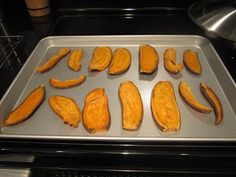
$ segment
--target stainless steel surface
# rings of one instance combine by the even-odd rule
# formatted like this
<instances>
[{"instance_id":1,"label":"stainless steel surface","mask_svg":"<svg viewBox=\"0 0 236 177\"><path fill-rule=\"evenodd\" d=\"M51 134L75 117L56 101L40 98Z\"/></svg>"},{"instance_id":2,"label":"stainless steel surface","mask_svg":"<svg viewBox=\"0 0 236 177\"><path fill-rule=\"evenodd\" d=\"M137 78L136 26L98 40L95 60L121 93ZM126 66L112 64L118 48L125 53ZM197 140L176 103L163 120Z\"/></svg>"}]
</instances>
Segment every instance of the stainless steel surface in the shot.
<instances>
[{"instance_id":1,"label":"stainless steel surface","mask_svg":"<svg viewBox=\"0 0 236 177\"><path fill-rule=\"evenodd\" d=\"M221 0L207 0L205 1L200 1L194 4L190 7L188 12L191 19L197 24L205 29L218 35L224 38L234 41L236 41L236 1L234 0L227 0L229 1Z\"/></svg>"},{"instance_id":2,"label":"stainless steel surface","mask_svg":"<svg viewBox=\"0 0 236 177\"><path fill-rule=\"evenodd\" d=\"M20 169L16 168L0 168L0 177L29 177L30 175L30 169L26 168L18 168Z\"/></svg>"},{"instance_id":3,"label":"stainless steel surface","mask_svg":"<svg viewBox=\"0 0 236 177\"><path fill-rule=\"evenodd\" d=\"M44 83L46 87L46 99L39 109L35 112L33 116L24 122L18 125L7 127L2 127L0 137L31 138L45 139L96 140L120 141L124 140L145 141L149 140L164 141L168 140L207 141L236 141L236 104L235 100L236 96L236 86L213 47L208 40L199 36L171 35L146 35L140 36L71 36L49 37L41 40L32 53L16 78L1 101L0 106L0 113L1 123L11 110L18 105L35 88ZM109 105L111 116L111 126L108 132L90 135L86 131L81 122L76 129L66 125L62 121L49 107L47 99L53 95L63 95L73 98L77 103L81 109L83 109L85 96L91 90L98 87L104 87L109 100ZM151 90L156 83L162 80L170 80L173 84L178 105L181 112L182 122L180 131L176 132L166 133L161 132L156 126L153 120L150 107ZM142 97L144 108L144 118L139 130L130 132L122 129L121 122L121 107L118 95L118 88L120 83L130 79L136 84L140 91ZM101 72L96 72L90 73L87 68L93 53L93 49L98 46L109 46L114 50L119 47L125 47L130 50L132 57L132 63L130 68L126 73L114 76L108 75L107 69ZM206 105L209 105L200 93L199 86L200 82L204 82L214 89L222 103L224 110L224 122L218 126L214 126L214 113L208 114L198 113L185 104L178 92L178 85L181 80L185 80L191 87L200 102ZM176 75L169 74L165 69L163 65L163 56L164 50L169 47L174 47L177 51L177 61L182 63L183 54L184 50L189 49L197 51L203 68L202 76L197 76L192 74L185 69L180 73ZM84 48L84 53L81 71L77 72L71 71L67 66L67 62L68 56L62 60L49 72L42 74L35 72L35 68L39 65L43 64L47 59L56 53L62 47L68 47L72 49L79 48ZM149 44L155 47L160 57L159 70L151 75L140 75L138 69L138 52L140 44ZM87 80L80 86L68 89L58 89L52 88L48 82L50 78L55 77L62 80L77 77L82 74L87 74Z\"/></svg>"}]
</instances>

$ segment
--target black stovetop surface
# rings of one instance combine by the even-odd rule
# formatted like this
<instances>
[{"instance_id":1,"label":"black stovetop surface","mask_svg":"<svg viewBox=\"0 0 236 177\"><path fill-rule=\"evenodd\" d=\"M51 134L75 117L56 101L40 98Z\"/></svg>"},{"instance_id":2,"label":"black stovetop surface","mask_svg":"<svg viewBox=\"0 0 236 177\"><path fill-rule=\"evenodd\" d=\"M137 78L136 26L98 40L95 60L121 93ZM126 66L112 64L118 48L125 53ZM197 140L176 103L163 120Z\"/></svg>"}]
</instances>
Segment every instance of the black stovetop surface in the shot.
<instances>
[{"instance_id":1,"label":"black stovetop surface","mask_svg":"<svg viewBox=\"0 0 236 177\"><path fill-rule=\"evenodd\" d=\"M231 162L236 160L236 143L189 143L185 142L177 143L170 142L160 143L156 143L152 142L139 144L140 143L118 142L111 143L99 142L85 142L55 141L15 140L1 139L0 152L7 156L20 156L26 159L32 156L34 158L33 162L22 160L15 161L3 160L0 159L0 166L27 167L37 169L42 169L68 168L84 170L101 170L108 169L114 171L118 170L150 172L154 171L164 175L177 174L185 175L192 174L198 175L201 174L209 176L210 175L228 174L229 175L236 174L236 164ZM24 35L23 49L23 61L25 61L39 40L50 35L122 35L153 34L158 35L163 34L200 35L209 39L215 48L234 80L236 80L236 73L235 48L234 43L211 34L200 28L191 21L188 16L185 8L144 8L134 9L127 13L127 10L108 8L110 9L84 9L82 12L61 10L49 17L31 19L26 13L19 15L16 20L14 16L7 17L9 31L13 34ZM6 81L10 77L15 77L10 73L4 77ZM2 87L9 87L9 83L1 86Z\"/></svg>"},{"instance_id":2,"label":"black stovetop surface","mask_svg":"<svg viewBox=\"0 0 236 177\"><path fill-rule=\"evenodd\" d=\"M78 11L80 12L69 10L62 10L53 15L41 18L30 18L26 12L17 17L20 18L16 21L14 16L8 15L6 19L9 31L13 34L24 35L24 43L22 60L25 61L36 45L42 37L57 35L140 35L146 34L165 35L199 35L208 38L213 45L235 82L236 80L236 51L235 42L230 41L209 33L199 27L189 19L186 8L152 8L140 8L128 10L115 8L97 9L85 9ZM2 96L8 87L10 82L19 70L19 68L16 64L14 72L9 72L7 76L3 80L0 91L0 96Z\"/></svg>"}]
</instances>

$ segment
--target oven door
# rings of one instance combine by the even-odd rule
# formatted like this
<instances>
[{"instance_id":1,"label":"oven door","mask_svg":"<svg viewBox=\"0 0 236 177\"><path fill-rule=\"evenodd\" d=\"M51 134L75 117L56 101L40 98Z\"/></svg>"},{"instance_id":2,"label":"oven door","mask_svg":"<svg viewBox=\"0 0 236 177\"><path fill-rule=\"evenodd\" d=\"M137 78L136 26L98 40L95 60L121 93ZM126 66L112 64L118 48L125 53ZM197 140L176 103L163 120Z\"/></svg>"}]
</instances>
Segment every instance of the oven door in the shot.
<instances>
[{"instance_id":1,"label":"oven door","mask_svg":"<svg viewBox=\"0 0 236 177\"><path fill-rule=\"evenodd\" d=\"M112 176L130 177L135 176L171 176L175 177L184 176L236 176L236 151L235 144L229 143L199 143L195 144L191 143L156 143L152 142L139 144L133 143L112 143L102 142L98 143L88 142L64 142L64 143L52 141L47 143L43 142L28 141L22 142L16 142L3 141L0 146L2 154L0 156L1 175L4 174L16 174L24 176L45 176L49 177L60 176L65 177L88 176ZM6 146L3 144L9 144Z\"/></svg>"}]
</instances>

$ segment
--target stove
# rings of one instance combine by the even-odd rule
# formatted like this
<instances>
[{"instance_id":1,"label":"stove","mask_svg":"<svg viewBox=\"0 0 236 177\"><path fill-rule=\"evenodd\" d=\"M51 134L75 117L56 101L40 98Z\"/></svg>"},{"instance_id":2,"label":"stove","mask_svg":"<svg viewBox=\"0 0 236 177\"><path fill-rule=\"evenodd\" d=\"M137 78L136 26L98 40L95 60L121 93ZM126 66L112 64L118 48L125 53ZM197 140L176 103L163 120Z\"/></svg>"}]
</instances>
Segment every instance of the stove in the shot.
<instances>
[{"instance_id":1,"label":"stove","mask_svg":"<svg viewBox=\"0 0 236 177\"><path fill-rule=\"evenodd\" d=\"M28 140L22 141L15 139L2 139L0 147L0 164L4 174L9 174L12 169L15 173L22 174L26 176L60 176L64 177L75 176L118 176L122 177L135 176L231 176L236 176L236 143L192 142L162 142L158 143L150 142L141 143L129 142L106 142L60 141L52 140L48 141L38 140ZM142 6L139 1L137 7L131 8L120 4L116 8L110 7L102 7L94 8L92 4L87 8L82 2L68 1L68 5L59 0L56 4L52 4L53 12L50 16L39 18L30 18L26 11L18 10L14 11L15 16L9 15L13 11L6 12L5 20L12 35L23 35L21 54L19 53L23 64L39 40L46 36L71 35L125 35L152 34L159 35L163 34L198 35L203 36L210 40L235 82L236 80L236 46L234 42L226 40L205 31L192 22L188 16L187 11L187 6L182 7L179 3L174 3L171 1L167 1L167 5L173 4L170 6ZM4 85L1 84L1 97L21 67L17 62L8 68L18 68L12 72L6 69L4 76ZM81 8L70 8L74 5L76 6L81 4ZM21 8L24 5L18 4ZM164 4L164 0L159 2Z\"/></svg>"}]
</instances>

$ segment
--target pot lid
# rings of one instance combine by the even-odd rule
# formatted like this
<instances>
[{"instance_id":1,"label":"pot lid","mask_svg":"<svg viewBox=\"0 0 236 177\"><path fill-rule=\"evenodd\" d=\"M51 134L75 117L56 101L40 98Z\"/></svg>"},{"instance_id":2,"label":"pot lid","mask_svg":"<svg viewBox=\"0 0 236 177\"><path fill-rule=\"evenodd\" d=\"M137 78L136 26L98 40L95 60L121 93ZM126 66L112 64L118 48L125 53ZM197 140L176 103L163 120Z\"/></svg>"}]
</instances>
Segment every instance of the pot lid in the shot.
<instances>
[{"instance_id":1,"label":"pot lid","mask_svg":"<svg viewBox=\"0 0 236 177\"><path fill-rule=\"evenodd\" d=\"M234 41L236 41L236 1L230 1L214 0L210 0L208 1L200 1L195 3L189 7L188 12L189 16L196 24L210 32L212 32L221 37Z\"/></svg>"}]
</instances>

